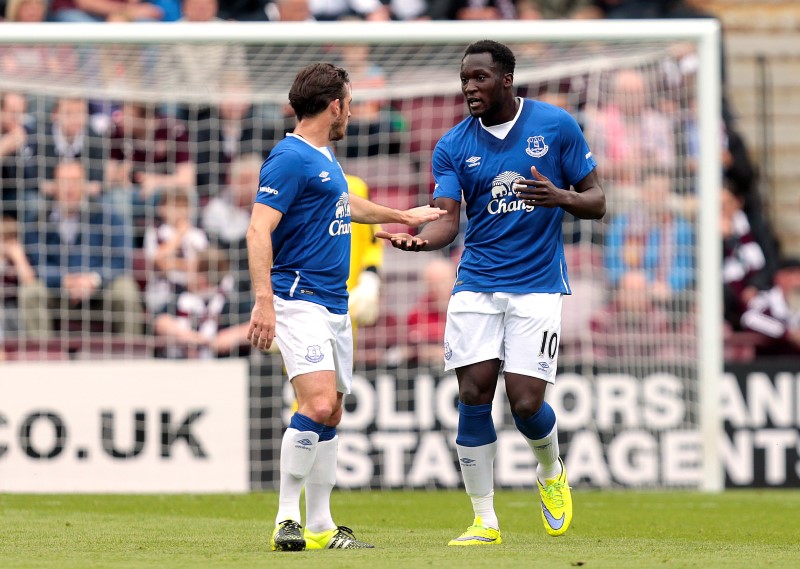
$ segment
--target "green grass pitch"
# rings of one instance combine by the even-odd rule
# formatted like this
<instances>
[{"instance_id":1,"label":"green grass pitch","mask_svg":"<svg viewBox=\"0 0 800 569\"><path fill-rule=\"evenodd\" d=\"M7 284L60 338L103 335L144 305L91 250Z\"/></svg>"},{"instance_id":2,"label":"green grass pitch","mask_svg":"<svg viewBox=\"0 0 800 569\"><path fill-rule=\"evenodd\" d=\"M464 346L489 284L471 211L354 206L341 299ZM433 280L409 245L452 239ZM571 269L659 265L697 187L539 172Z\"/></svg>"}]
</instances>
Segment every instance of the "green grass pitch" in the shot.
<instances>
[{"instance_id":1,"label":"green grass pitch","mask_svg":"<svg viewBox=\"0 0 800 569\"><path fill-rule=\"evenodd\" d=\"M544 534L535 494L521 491L498 492L495 500L505 544L498 546L453 548L445 545L472 521L468 498L461 491L334 492L333 509L336 522L353 527L357 536L378 546L373 550L279 553L269 551L267 543L277 505L275 492L240 495L111 496L103 495L0 495L0 566L4 569L31 568L85 569L96 568L311 568L489 568L494 569L531 567L554 568L794 568L800 567L800 491L730 491L717 495L677 492L590 491L574 490L574 522L567 535L555 539Z\"/></svg>"}]
</instances>

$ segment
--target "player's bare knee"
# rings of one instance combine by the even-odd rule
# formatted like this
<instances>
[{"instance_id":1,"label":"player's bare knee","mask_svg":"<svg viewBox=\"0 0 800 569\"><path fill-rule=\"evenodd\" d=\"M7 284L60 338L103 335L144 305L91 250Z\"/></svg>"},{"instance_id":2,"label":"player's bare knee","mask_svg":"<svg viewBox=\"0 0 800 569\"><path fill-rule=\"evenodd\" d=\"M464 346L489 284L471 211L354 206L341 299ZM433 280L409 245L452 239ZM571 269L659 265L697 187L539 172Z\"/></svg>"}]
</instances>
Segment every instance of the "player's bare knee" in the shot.
<instances>
[{"instance_id":1,"label":"player's bare knee","mask_svg":"<svg viewBox=\"0 0 800 569\"><path fill-rule=\"evenodd\" d=\"M480 389L479 386L472 384L463 384L459 388L459 399L463 404L471 406L487 404L492 402L494 396L494 392L487 392Z\"/></svg>"},{"instance_id":2,"label":"player's bare knee","mask_svg":"<svg viewBox=\"0 0 800 569\"><path fill-rule=\"evenodd\" d=\"M299 407L298 411L309 418L318 423L327 425L331 425L332 418L338 414L338 420L341 420L341 406L337 404L336 399L332 400L324 397L319 397L303 403Z\"/></svg>"},{"instance_id":3,"label":"player's bare knee","mask_svg":"<svg viewBox=\"0 0 800 569\"><path fill-rule=\"evenodd\" d=\"M330 427L334 427L338 425L341 421L343 413L343 409L341 405L338 405L336 409L332 412L329 419L325 424Z\"/></svg>"},{"instance_id":4,"label":"player's bare knee","mask_svg":"<svg viewBox=\"0 0 800 569\"><path fill-rule=\"evenodd\" d=\"M540 410L543 402L543 398L531 395L520 398L510 402L512 413L523 420L527 419Z\"/></svg>"}]
</instances>

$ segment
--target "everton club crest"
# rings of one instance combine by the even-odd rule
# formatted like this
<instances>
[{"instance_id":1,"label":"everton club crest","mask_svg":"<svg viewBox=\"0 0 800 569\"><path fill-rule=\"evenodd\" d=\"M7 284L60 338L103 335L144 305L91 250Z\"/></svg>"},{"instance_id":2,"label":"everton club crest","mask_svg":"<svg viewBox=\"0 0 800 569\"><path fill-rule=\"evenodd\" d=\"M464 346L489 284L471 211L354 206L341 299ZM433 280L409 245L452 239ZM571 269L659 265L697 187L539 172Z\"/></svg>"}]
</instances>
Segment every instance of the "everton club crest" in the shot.
<instances>
[{"instance_id":1,"label":"everton club crest","mask_svg":"<svg viewBox=\"0 0 800 569\"><path fill-rule=\"evenodd\" d=\"M549 148L546 143L543 136L532 136L527 139L528 146L525 151L529 155L536 158L539 158L543 156L547 153Z\"/></svg>"}]
</instances>

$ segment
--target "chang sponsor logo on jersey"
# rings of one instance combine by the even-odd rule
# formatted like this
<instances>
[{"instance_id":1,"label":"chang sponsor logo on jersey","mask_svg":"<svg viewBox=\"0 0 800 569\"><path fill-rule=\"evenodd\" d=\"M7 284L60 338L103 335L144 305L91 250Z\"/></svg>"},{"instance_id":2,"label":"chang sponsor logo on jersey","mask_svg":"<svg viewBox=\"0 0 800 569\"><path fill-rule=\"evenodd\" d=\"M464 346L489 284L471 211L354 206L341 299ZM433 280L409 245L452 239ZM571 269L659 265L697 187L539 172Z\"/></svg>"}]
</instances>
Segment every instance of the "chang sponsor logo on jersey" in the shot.
<instances>
[{"instance_id":1,"label":"chang sponsor logo on jersey","mask_svg":"<svg viewBox=\"0 0 800 569\"><path fill-rule=\"evenodd\" d=\"M329 224L328 232L331 236L350 235L351 231L349 195L347 192L343 192L336 203L334 217L336 218Z\"/></svg>"},{"instance_id":2,"label":"chang sponsor logo on jersey","mask_svg":"<svg viewBox=\"0 0 800 569\"><path fill-rule=\"evenodd\" d=\"M518 210L533 211L534 206L528 206L522 200L518 199L512 189L515 181L525 179L522 175L516 172L510 171L505 171L495 177L492 182L491 193L491 199L486 207L489 214L494 215L518 211Z\"/></svg>"}]
</instances>

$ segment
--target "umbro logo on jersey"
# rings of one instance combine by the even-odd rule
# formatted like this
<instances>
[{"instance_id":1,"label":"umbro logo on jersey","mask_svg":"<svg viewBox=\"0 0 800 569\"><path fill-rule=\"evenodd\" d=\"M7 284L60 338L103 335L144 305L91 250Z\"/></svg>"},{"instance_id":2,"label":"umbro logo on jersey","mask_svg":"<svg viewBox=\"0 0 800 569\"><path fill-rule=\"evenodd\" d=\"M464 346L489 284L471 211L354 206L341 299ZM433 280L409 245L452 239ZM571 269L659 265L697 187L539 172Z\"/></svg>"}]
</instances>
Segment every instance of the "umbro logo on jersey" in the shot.
<instances>
[{"instance_id":1,"label":"umbro logo on jersey","mask_svg":"<svg viewBox=\"0 0 800 569\"><path fill-rule=\"evenodd\" d=\"M261 192L268 193L274 195L278 195L279 191L275 189L270 187L260 187L258 191L260 194Z\"/></svg>"},{"instance_id":2,"label":"umbro logo on jersey","mask_svg":"<svg viewBox=\"0 0 800 569\"><path fill-rule=\"evenodd\" d=\"M320 177L322 182L326 182L330 180L330 176L329 172L326 171L322 171L318 176Z\"/></svg>"},{"instance_id":3,"label":"umbro logo on jersey","mask_svg":"<svg viewBox=\"0 0 800 569\"><path fill-rule=\"evenodd\" d=\"M479 156L472 156L465 161L468 165L469 169L480 165L481 157Z\"/></svg>"}]
</instances>

